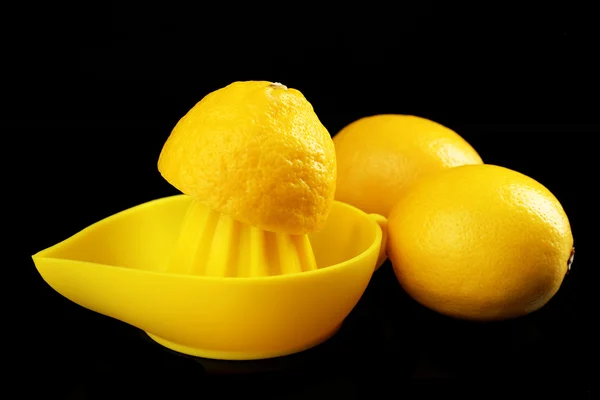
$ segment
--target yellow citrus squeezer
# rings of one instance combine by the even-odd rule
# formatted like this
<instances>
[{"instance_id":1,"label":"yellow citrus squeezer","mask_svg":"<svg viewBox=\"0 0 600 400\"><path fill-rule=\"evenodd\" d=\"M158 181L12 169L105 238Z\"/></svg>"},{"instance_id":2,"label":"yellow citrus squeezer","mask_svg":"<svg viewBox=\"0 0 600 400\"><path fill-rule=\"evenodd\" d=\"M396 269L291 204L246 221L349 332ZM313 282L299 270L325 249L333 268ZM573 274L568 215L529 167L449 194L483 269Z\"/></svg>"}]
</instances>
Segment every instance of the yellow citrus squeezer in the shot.
<instances>
[{"instance_id":1,"label":"yellow citrus squeezer","mask_svg":"<svg viewBox=\"0 0 600 400\"><path fill-rule=\"evenodd\" d=\"M142 329L156 342L175 351L199 357L235 360L269 358L298 352L320 343L334 334L361 297L374 271L385 259L386 218L375 214L368 215L353 206L332 200L335 171L323 171L319 164L311 174L303 176L293 169L295 162L281 162L283 174L297 180L290 184L302 194L328 190L329 203L323 203L321 197L293 199L296 213L291 218L310 223L315 214L300 215L297 210L316 209L323 204L326 216L320 229L268 230L265 225L276 226L282 213L269 215L270 208L263 208L263 219L256 224L248 223L254 216L240 218L211 206L211 202L200 198L196 178L205 175L208 169L222 166L229 156L198 169L205 160L181 164L181 153L192 148L194 160L204 153L207 157L224 156L223 143L234 149L233 141L224 134L216 139L204 140L202 129L212 134L223 120L204 117L216 114L214 103L218 93L192 111L205 110L208 103L212 108L193 124L184 118L172 135L174 145L165 147L170 164L159 168L167 180L187 194L155 200L121 212L96 223L68 239L34 255L34 262L43 279L60 294L85 307ZM294 112L290 105L298 107L311 118L314 113L297 96L290 100L280 93L282 86L259 82L250 85L255 99L250 108L256 109L264 91L269 107L283 107L288 115ZM329 150L331 138L315 118L315 134L328 136L322 149L310 137L306 152L313 151L313 162ZM306 127L297 124L282 131L298 142L299 133L294 131L296 125L305 134ZM238 159L252 160L244 147L236 153ZM266 203L274 204L281 200L265 192ZM185 149L176 146L183 142L180 135L188 135ZM306 187L307 180L322 187ZM223 171L215 170L209 176L219 176ZM264 132L265 124L263 120L259 125ZM235 114L227 108L227 117ZM279 96L288 102L282 105Z\"/></svg>"},{"instance_id":2,"label":"yellow citrus squeezer","mask_svg":"<svg viewBox=\"0 0 600 400\"><path fill-rule=\"evenodd\" d=\"M363 294L375 268L385 257L380 248L385 235L385 218L378 215L369 215L354 207L340 202L335 202L324 229L308 235L317 268L311 271L269 275L253 274L252 263L234 262L223 264L230 273L222 276L169 272L186 215L194 200L186 195L177 195L148 202L115 214L88 227L69 238L34 255L33 260L43 279L56 291L77 304L107 316L115 318L145 331L153 340L170 349L193 356L227 360L244 360L276 357L302 351L323 342L335 333ZM267 265L255 263L256 270L267 269ZM242 273L233 277L234 266Z\"/></svg>"}]
</instances>

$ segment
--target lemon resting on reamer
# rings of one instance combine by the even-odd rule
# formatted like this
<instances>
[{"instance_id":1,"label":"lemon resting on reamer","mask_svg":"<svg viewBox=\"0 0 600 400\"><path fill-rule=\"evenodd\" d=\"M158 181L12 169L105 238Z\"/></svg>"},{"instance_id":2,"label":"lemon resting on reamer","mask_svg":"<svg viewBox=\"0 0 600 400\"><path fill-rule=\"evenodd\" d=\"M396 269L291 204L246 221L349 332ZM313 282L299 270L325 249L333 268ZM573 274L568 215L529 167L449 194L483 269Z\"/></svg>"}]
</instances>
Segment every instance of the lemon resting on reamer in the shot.
<instances>
[{"instance_id":1,"label":"lemon resting on reamer","mask_svg":"<svg viewBox=\"0 0 600 400\"><path fill-rule=\"evenodd\" d=\"M150 201L103 219L65 240L34 255L33 260L43 279L60 294L89 309L120 320L145 331L156 343L179 352L200 357L235 360L277 357L305 350L326 340L336 332L362 295L375 269L385 260L386 218L376 214L368 214L348 204L334 200L336 181L335 149L331 137L302 93L278 83L262 81L235 82L204 97L174 127L160 154L158 168L163 177L183 194Z\"/></svg>"}]
</instances>

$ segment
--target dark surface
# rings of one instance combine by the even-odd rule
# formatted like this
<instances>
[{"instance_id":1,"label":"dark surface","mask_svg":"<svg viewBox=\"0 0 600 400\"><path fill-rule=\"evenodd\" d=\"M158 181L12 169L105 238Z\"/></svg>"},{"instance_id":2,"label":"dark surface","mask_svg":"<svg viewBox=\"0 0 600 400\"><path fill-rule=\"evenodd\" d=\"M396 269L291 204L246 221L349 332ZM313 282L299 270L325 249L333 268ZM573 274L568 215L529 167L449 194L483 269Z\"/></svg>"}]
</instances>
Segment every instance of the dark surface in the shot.
<instances>
[{"instance_id":1,"label":"dark surface","mask_svg":"<svg viewBox=\"0 0 600 400\"><path fill-rule=\"evenodd\" d=\"M356 10L353 16L337 15L332 23L320 12L289 26L271 13L238 24L227 14L194 13L174 6L55 8L13 11L12 17L28 16L11 31L16 51L8 66L4 108L0 120L20 161L9 163L8 181L18 178L10 193L19 193L20 221L9 215L21 249L17 260L19 301L12 300L17 338L7 351L16 358L10 373L23 380L22 392L43 391L47 398L92 399L145 396L158 393L178 399L193 392L198 398L213 392L230 397L295 398L419 398L430 393L459 393L525 395L561 394L566 398L592 398L598 376L597 334L592 325L598 314L595 286L591 223L596 214L585 208L590 202L589 181L596 182L597 161L591 141L599 132L594 26L586 10L549 8L532 10L443 10L423 2L399 12ZM302 91L332 134L359 117L381 113L417 114L454 128L479 151L484 161L524 172L548 187L562 203L572 224L577 250L574 265L558 294L541 311L513 321L481 324L450 320L418 306L400 288L388 263L378 271L361 301L336 337L313 350L280 360L242 363L198 360L175 354L154 344L133 328L82 308L61 297L42 281L29 256L105 217L143 202L176 193L160 176L155 166L161 147L177 120L204 95L233 81L252 79L278 81ZM15 32L33 31L33 39Z\"/></svg>"}]
</instances>

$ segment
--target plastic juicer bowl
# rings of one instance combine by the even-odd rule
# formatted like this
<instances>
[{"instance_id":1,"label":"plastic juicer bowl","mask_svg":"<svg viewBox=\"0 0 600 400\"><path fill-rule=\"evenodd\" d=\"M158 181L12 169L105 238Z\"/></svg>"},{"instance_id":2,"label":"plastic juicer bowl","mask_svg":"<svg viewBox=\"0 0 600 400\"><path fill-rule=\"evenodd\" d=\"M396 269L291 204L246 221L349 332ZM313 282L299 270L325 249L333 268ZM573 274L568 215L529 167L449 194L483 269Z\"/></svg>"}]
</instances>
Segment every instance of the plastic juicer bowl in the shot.
<instances>
[{"instance_id":1,"label":"plastic juicer bowl","mask_svg":"<svg viewBox=\"0 0 600 400\"><path fill-rule=\"evenodd\" d=\"M90 226L71 237L34 255L33 260L41 276L54 290L79 305L142 329L156 342L173 350L190 355L214 359L237 360L269 358L299 352L325 341L336 332L362 295L376 267L385 257L381 245L385 235L385 218L378 215L369 215L347 204L336 202L324 229L309 236L319 269L294 274L260 277L214 277L169 273L165 271L177 240L179 231L191 198L183 194L148 202L113 215Z\"/></svg>"}]
</instances>

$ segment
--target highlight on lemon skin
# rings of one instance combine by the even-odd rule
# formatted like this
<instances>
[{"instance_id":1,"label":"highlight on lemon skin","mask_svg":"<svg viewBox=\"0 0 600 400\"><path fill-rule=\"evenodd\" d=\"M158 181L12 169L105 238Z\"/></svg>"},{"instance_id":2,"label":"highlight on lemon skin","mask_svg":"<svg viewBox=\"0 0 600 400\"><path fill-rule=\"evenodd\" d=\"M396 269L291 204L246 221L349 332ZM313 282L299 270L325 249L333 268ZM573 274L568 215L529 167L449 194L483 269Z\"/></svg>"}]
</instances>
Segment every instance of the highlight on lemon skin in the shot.
<instances>
[{"instance_id":1,"label":"highlight on lemon skin","mask_svg":"<svg viewBox=\"0 0 600 400\"><path fill-rule=\"evenodd\" d=\"M158 168L163 177L177 189L201 202L213 210L227 215L240 222L272 232L302 235L321 229L331 209L335 192L337 169L334 146L330 135L317 116L312 106L299 91L281 84L264 81L249 81L233 83L206 96L193 107L174 127L160 154Z\"/></svg>"}]
</instances>

